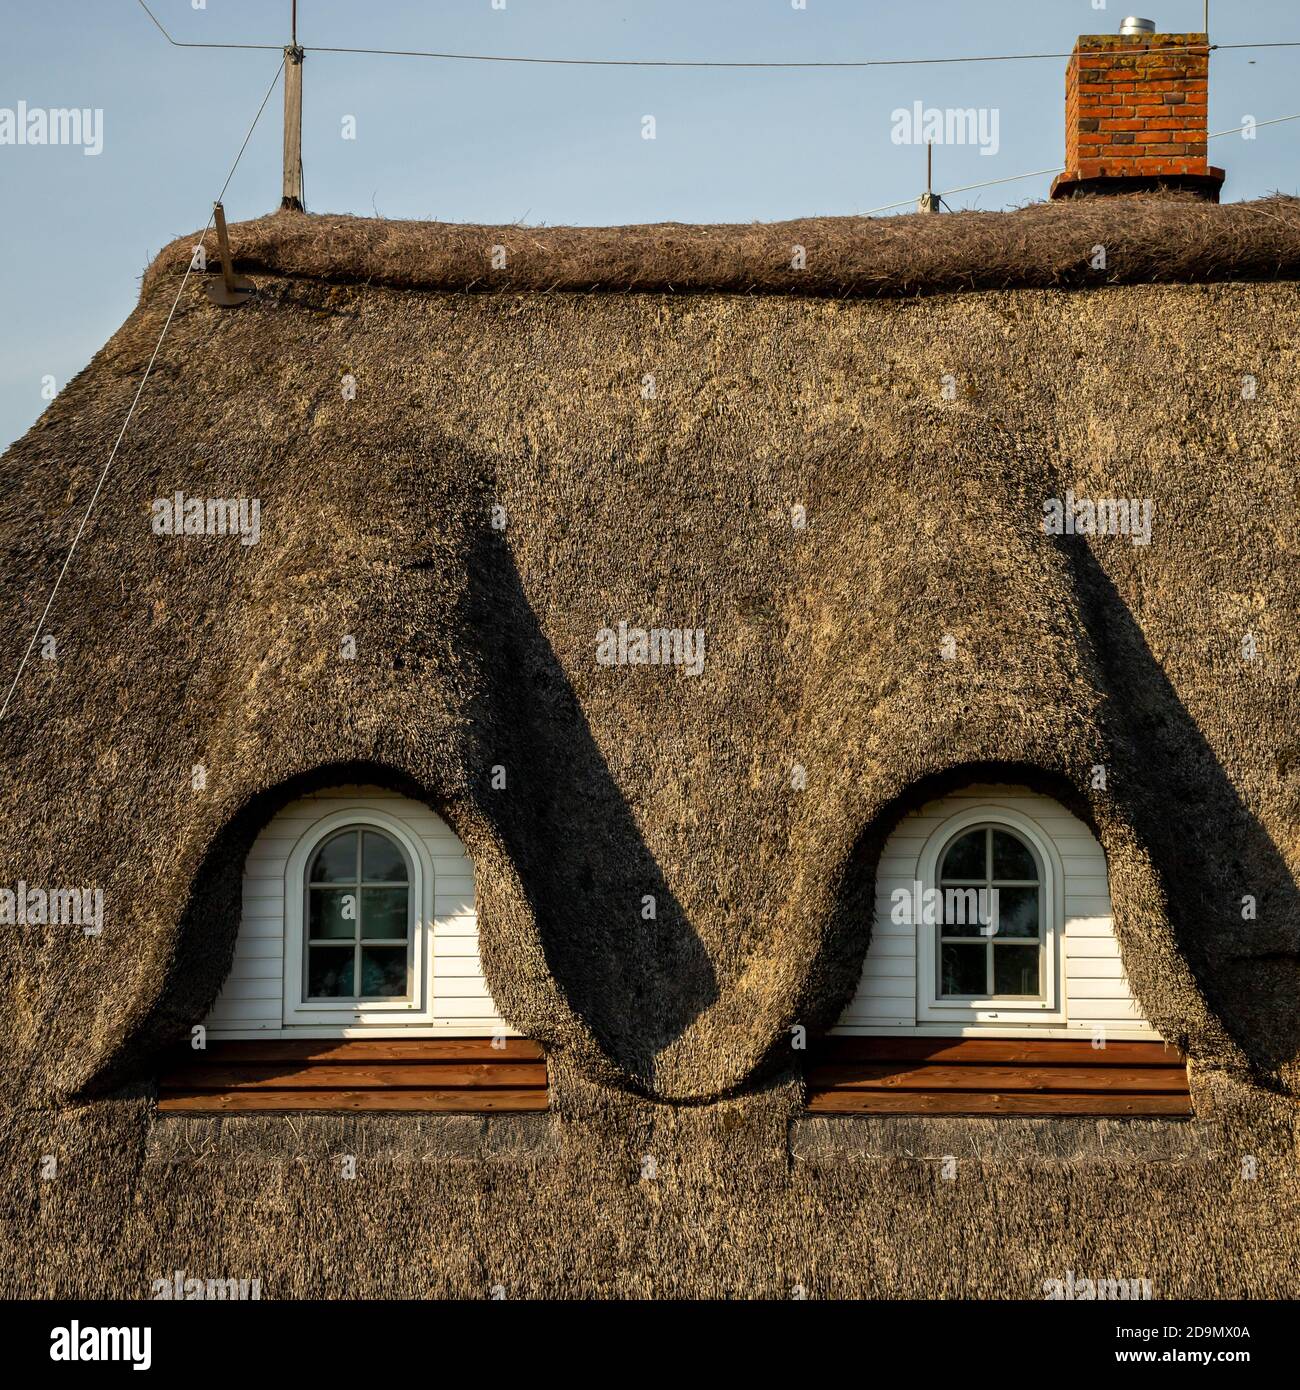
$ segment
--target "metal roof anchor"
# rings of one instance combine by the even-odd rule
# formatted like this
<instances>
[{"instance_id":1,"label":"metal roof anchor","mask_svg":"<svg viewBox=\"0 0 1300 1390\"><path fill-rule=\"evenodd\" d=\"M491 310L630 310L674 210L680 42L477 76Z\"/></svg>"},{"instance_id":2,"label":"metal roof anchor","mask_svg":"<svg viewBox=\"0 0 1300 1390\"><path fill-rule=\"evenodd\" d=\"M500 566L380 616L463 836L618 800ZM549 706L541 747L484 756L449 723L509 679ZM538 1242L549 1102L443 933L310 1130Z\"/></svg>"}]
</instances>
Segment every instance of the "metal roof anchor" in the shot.
<instances>
[{"instance_id":1,"label":"metal roof anchor","mask_svg":"<svg viewBox=\"0 0 1300 1390\"><path fill-rule=\"evenodd\" d=\"M221 281L208 281L205 287L210 300L219 307L229 308L242 306L254 292L256 287L251 281L234 273L223 206L221 202L215 202L214 213L218 237L221 266Z\"/></svg>"}]
</instances>

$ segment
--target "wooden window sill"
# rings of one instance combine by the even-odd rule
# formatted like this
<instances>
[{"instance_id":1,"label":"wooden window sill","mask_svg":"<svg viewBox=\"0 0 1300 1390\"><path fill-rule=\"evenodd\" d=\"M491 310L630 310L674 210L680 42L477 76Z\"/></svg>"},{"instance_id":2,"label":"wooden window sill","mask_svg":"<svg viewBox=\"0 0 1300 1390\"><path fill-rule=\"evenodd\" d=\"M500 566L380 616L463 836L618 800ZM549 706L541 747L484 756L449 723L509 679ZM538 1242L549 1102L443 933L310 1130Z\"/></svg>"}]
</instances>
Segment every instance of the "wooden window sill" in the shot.
<instances>
[{"instance_id":1,"label":"wooden window sill","mask_svg":"<svg viewBox=\"0 0 1300 1390\"><path fill-rule=\"evenodd\" d=\"M877 1114L1191 1117L1192 1110L1183 1055L1159 1042L1113 1042L1103 1049L1094 1049L1089 1042L1066 1040L987 1039L841 1036L822 1039L811 1053L807 1069L807 1112L825 1114Z\"/></svg>"},{"instance_id":2,"label":"wooden window sill","mask_svg":"<svg viewBox=\"0 0 1300 1390\"><path fill-rule=\"evenodd\" d=\"M547 1067L542 1049L531 1040L512 1038L496 1049L488 1038L399 1040L391 1039L337 1041L279 1040L214 1043L203 1052L185 1051L169 1056L159 1076L159 1113L376 1112L481 1113L546 1111L549 1103Z\"/></svg>"}]
</instances>

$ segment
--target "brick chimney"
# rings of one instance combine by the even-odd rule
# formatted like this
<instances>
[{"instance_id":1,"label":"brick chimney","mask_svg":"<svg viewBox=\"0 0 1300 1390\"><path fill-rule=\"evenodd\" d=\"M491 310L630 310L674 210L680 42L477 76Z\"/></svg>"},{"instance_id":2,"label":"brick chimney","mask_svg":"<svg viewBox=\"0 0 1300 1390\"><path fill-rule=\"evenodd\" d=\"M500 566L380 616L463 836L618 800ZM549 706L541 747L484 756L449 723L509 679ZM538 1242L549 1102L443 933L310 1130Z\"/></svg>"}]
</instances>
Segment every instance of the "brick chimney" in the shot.
<instances>
[{"instance_id":1,"label":"brick chimney","mask_svg":"<svg viewBox=\"0 0 1300 1390\"><path fill-rule=\"evenodd\" d=\"M1052 182L1051 197L1058 199L1082 194L1143 192L1163 188L1191 191L1217 203L1225 172L1206 163L1209 39L1205 33L1154 34L1150 21L1126 20L1120 35L1080 35L1068 63L1066 78L1066 169Z\"/></svg>"}]
</instances>

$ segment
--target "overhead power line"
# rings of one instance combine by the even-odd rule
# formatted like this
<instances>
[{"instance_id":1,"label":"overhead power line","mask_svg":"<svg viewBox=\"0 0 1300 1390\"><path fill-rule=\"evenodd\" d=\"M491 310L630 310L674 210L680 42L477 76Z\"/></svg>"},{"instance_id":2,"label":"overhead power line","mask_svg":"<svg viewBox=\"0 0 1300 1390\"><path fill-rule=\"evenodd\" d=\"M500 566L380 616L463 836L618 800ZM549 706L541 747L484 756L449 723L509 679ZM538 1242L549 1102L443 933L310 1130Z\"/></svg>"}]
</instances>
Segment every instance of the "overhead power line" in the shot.
<instances>
[{"instance_id":1,"label":"overhead power line","mask_svg":"<svg viewBox=\"0 0 1300 1390\"><path fill-rule=\"evenodd\" d=\"M719 60L578 58L555 58L524 56L472 54L432 51L334 47L310 47L310 52L382 56L418 57L457 61L574 66L658 68L747 69L859 69L879 67L1018 61L1070 57L1069 53L1035 53L887 59L756 61ZM1162 49L1161 52L1174 53L1192 50Z\"/></svg>"},{"instance_id":2,"label":"overhead power line","mask_svg":"<svg viewBox=\"0 0 1300 1390\"><path fill-rule=\"evenodd\" d=\"M154 348L115 441L51 591L46 604L0 709L0 721L4 718L32 652L39 638L87 526L150 376L194 266L192 257L187 266ZM202 246L211 227L217 203L222 201L270 97L279 81L284 64L282 59L224 181L197 246Z\"/></svg>"},{"instance_id":3,"label":"overhead power line","mask_svg":"<svg viewBox=\"0 0 1300 1390\"><path fill-rule=\"evenodd\" d=\"M137 1L158 30L171 45L179 47L221 49L264 50L279 51L284 45L228 43L192 42L178 40L172 37L143 0Z\"/></svg>"},{"instance_id":4,"label":"overhead power line","mask_svg":"<svg viewBox=\"0 0 1300 1390\"><path fill-rule=\"evenodd\" d=\"M729 69L860 69L882 67L1067 59L1072 52L1041 52L940 57L839 60L745 61L723 60L580 58L482 54L445 51L302 45L303 52L426 58L447 61L540 65L609 67ZM143 0L137 2L172 46L192 48L278 50L282 45L217 43L182 41L172 37ZM1160 48L1162 54L1221 50L1300 47L1300 40L1267 43L1190 45L1182 48Z\"/></svg>"},{"instance_id":5,"label":"overhead power line","mask_svg":"<svg viewBox=\"0 0 1300 1390\"><path fill-rule=\"evenodd\" d=\"M1254 122L1249 125L1243 125L1222 131L1210 133L1206 139L1213 139L1242 132L1247 129L1255 129L1300 119L1300 112L1287 116Z\"/></svg>"},{"instance_id":6,"label":"overhead power line","mask_svg":"<svg viewBox=\"0 0 1300 1390\"><path fill-rule=\"evenodd\" d=\"M1017 181L1033 177L1040 177L1061 172L1061 166L1055 168L1039 170L958 187L943 191L939 196L943 198L954 194L1005 183ZM895 203L872 209L857 215L868 216L906 206L914 206L917 198L913 197Z\"/></svg>"},{"instance_id":7,"label":"overhead power line","mask_svg":"<svg viewBox=\"0 0 1300 1390\"><path fill-rule=\"evenodd\" d=\"M758 61L651 59L564 58L456 53L452 52L317 46L304 46L306 52L386 56L418 57L458 61L575 66L662 68L747 69L860 69L880 67L1023 61L1050 59L1069 59L1073 51L888 59ZM1300 47L1300 40L1270 43L1193 45L1181 47L1162 47L1157 50L1135 49L1134 52L1157 51L1163 54L1197 53L1216 50Z\"/></svg>"},{"instance_id":8,"label":"overhead power line","mask_svg":"<svg viewBox=\"0 0 1300 1390\"><path fill-rule=\"evenodd\" d=\"M1063 165L1048 169L1044 169L953 188L938 194L941 198L960 193L1034 177L1042 177L1063 172ZM1283 116L1208 134L1206 139L1214 139L1238 133L1247 129L1256 129L1277 124L1300 120L1300 113ZM867 216L904 207L913 207L916 203L916 196L890 204L871 209L856 215Z\"/></svg>"}]
</instances>

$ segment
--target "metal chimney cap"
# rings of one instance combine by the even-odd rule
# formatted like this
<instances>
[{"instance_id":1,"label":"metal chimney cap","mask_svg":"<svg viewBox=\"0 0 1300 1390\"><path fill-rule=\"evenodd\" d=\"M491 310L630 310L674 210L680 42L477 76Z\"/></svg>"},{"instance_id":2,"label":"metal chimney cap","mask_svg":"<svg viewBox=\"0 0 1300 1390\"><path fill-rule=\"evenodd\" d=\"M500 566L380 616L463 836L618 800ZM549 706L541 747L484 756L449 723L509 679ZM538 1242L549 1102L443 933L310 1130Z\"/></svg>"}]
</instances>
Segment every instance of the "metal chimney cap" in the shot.
<instances>
[{"instance_id":1,"label":"metal chimney cap","mask_svg":"<svg viewBox=\"0 0 1300 1390\"><path fill-rule=\"evenodd\" d=\"M1154 20L1133 16L1124 18L1120 28L1120 35L1153 35L1156 31L1156 26Z\"/></svg>"}]
</instances>

